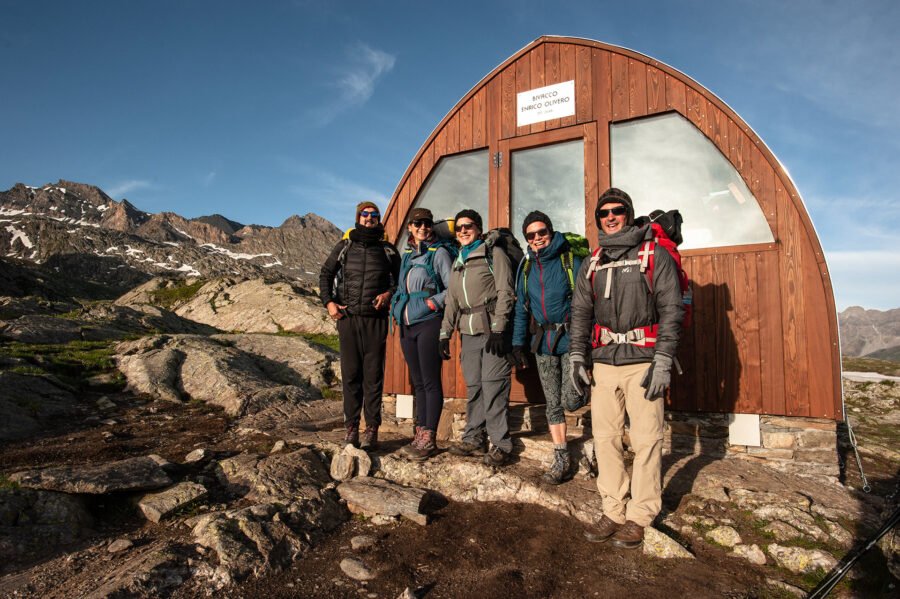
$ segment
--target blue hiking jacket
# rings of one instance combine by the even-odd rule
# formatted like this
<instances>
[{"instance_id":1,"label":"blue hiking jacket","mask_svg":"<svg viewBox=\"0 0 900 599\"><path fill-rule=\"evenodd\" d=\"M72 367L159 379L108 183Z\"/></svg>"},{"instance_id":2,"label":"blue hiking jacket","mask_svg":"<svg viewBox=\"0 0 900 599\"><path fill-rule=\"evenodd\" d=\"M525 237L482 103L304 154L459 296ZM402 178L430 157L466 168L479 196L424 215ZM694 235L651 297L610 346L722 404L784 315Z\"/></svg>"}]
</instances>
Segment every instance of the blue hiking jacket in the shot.
<instances>
[{"instance_id":1,"label":"blue hiking jacket","mask_svg":"<svg viewBox=\"0 0 900 599\"><path fill-rule=\"evenodd\" d=\"M414 242L407 247L402 256L398 288L391 304L391 315L397 323L403 326L413 325L435 317L442 317L444 308L446 291L448 286L453 258L447 248L442 246L434 247L436 242L415 244ZM441 291L437 289L436 283L428 273L425 265L430 256L436 276L441 280ZM437 311L432 310L426 303L425 299L429 299L435 304Z\"/></svg>"},{"instance_id":2,"label":"blue hiking jacket","mask_svg":"<svg viewBox=\"0 0 900 599\"><path fill-rule=\"evenodd\" d=\"M528 346L529 326L531 317L540 325L551 325L557 323L568 323L569 319L572 293L568 275L563 267L560 256L569 251L569 245L562 233L556 231L549 245L541 249L536 257L530 245L527 249L527 260L531 262L527 279L528 308L526 307L524 267L525 260L518 270L516 278L516 301L514 317L513 346ZM544 334L537 348L537 353L559 355L567 353L569 345L569 338L567 330L553 331L547 330ZM573 256L573 277L577 276L582 260L579 256Z\"/></svg>"}]
</instances>

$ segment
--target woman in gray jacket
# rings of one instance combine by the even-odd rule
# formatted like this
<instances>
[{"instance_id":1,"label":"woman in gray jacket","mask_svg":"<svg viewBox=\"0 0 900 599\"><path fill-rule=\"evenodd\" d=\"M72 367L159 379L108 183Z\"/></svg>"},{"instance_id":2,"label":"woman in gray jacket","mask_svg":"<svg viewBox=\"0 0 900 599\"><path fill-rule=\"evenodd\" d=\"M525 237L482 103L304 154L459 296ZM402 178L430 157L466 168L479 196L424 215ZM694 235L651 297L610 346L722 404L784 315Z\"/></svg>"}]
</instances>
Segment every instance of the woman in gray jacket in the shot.
<instances>
[{"instance_id":1,"label":"woman in gray jacket","mask_svg":"<svg viewBox=\"0 0 900 599\"><path fill-rule=\"evenodd\" d=\"M430 209L416 208L410 212L408 223L409 236L401 264L398 288L392 299L391 316L399 326L401 347L408 365L416 400L416 432L413 441L400 451L407 457L417 461L426 460L437 452L436 433L443 406L443 393L441 377L442 362L438 342L446 292L449 285L450 271L455 249L451 241L436 239L433 230L434 220Z\"/></svg>"},{"instance_id":2,"label":"woman in gray jacket","mask_svg":"<svg viewBox=\"0 0 900 599\"><path fill-rule=\"evenodd\" d=\"M451 453L468 456L483 455L486 464L499 467L508 461L512 447L507 418L510 387L510 366L506 359L508 351L507 325L511 318L515 301L514 282L514 266L504 250L482 236L482 218L476 211L468 209L457 213L455 220L455 233L461 247L459 255L453 264L440 337L441 355L446 360L450 359L450 338L457 329L461 335L461 356L462 368L467 387L466 425L461 444L450 449ZM486 456L484 445L485 431L492 445Z\"/></svg>"}]
</instances>

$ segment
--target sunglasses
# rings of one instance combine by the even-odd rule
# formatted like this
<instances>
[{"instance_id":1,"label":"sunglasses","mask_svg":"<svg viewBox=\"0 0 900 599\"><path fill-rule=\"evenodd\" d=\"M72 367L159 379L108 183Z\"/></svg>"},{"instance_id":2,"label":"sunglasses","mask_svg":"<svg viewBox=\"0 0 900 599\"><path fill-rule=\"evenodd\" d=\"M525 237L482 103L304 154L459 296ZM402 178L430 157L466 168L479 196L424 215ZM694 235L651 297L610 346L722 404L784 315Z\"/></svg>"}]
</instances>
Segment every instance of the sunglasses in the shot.
<instances>
[{"instance_id":1,"label":"sunglasses","mask_svg":"<svg viewBox=\"0 0 900 599\"><path fill-rule=\"evenodd\" d=\"M432 228L433 226L433 221L426 219L417 219L409 222L409 224L416 228L423 228L421 227Z\"/></svg>"},{"instance_id":2,"label":"sunglasses","mask_svg":"<svg viewBox=\"0 0 900 599\"><path fill-rule=\"evenodd\" d=\"M360 216L365 218L369 217L376 218L380 218L380 212L375 210L369 211L364 210L359 213Z\"/></svg>"},{"instance_id":3,"label":"sunglasses","mask_svg":"<svg viewBox=\"0 0 900 599\"><path fill-rule=\"evenodd\" d=\"M536 231L525 233L525 237L526 241L532 241L536 237L542 237L546 236L550 233L547 228L542 228Z\"/></svg>"},{"instance_id":4,"label":"sunglasses","mask_svg":"<svg viewBox=\"0 0 900 599\"><path fill-rule=\"evenodd\" d=\"M619 206L608 209L598 209L596 214L600 218L605 218L612 214L616 216L621 216L627 214L627 208L624 206Z\"/></svg>"},{"instance_id":5,"label":"sunglasses","mask_svg":"<svg viewBox=\"0 0 900 599\"><path fill-rule=\"evenodd\" d=\"M476 225L473 223L457 223L455 227L456 231L459 232L472 230L476 228Z\"/></svg>"}]
</instances>

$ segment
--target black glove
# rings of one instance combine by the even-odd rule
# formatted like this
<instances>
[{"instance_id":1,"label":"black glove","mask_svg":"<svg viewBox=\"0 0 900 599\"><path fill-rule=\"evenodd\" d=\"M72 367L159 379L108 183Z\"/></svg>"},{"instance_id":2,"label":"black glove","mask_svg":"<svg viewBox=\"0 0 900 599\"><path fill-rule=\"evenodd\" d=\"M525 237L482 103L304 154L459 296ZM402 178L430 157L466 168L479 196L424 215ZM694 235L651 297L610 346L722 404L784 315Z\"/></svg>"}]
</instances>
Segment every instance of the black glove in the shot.
<instances>
[{"instance_id":1,"label":"black glove","mask_svg":"<svg viewBox=\"0 0 900 599\"><path fill-rule=\"evenodd\" d=\"M507 360L511 366L520 369L526 369L528 366L527 356L524 346L514 346L510 354L507 355Z\"/></svg>"},{"instance_id":2,"label":"black glove","mask_svg":"<svg viewBox=\"0 0 900 599\"><path fill-rule=\"evenodd\" d=\"M575 353L569 353L570 367L570 373L571 381L575 390L582 396L587 395L591 384L591 378L589 372L586 367L584 358L581 354Z\"/></svg>"},{"instance_id":3,"label":"black glove","mask_svg":"<svg viewBox=\"0 0 900 599\"><path fill-rule=\"evenodd\" d=\"M671 357L662 353L656 353L650 366L642 380L641 386L646 389L645 398L651 400L664 396L665 392L669 387L671 382L671 370L673 362Z\"/></svg>"},{"instance_id":4,"label":"black glove","mask_svg":"<svg viewBox=\"0 0 900 599\"><path fill-rule=\"evenodd\" d=\"M439 342L439 352L442 359L446 361L451 359L450 346L450 339L441 339Z\"/></svg>"},{"instance_id":5,"label":"black glove","mask_svg":"<svg viewBox=\"0 0 900 599\"><path fill-rule=\"evenodd\" d=\"M495 332L491 332L485 346L485 351L496 356L500 356L504 354L504 337L503 333Z\"/></svg>"}]
</instances>

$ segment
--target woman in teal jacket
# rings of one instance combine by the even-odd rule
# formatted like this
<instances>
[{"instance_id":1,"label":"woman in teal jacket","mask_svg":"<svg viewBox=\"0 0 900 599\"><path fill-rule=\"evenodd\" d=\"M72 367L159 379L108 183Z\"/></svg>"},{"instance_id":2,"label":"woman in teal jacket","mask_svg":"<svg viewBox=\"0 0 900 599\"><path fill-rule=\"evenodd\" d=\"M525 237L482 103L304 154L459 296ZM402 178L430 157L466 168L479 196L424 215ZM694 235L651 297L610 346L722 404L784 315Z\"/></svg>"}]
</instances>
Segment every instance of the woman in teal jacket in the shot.
<instances>
[{"instance_id":1,"label":"woman in teal jacket","mask_svg":"<svg viewBox=\"0 0 900 599\"><path fill-rule=\"evenodd\" d=\"M530 332L532 337L530 349L536 356L538 371L546 401L546 414L555 449L553 463L543 478L550 483L558 485L570 476L571 462L567 447L565 410L575 410L584 405L584 400L572 385L567 356L569 341L567 326L569 321L571 299L575 276L581 264L581 258L575 255L564 235L554 231L550 217L539 211L533 211L524 219L523 230L528 246L526 259L516 276L516 303L513 336L513 360L519 368L526 367L526 344Z\"/></svg>"}]
</instances>

